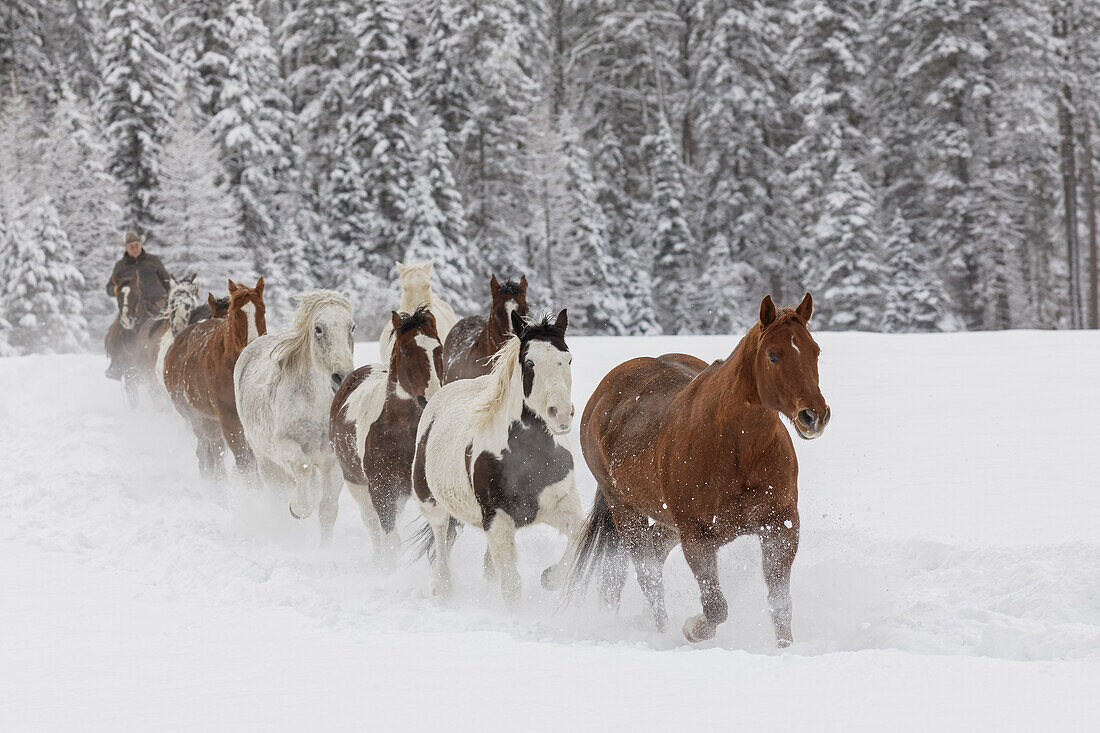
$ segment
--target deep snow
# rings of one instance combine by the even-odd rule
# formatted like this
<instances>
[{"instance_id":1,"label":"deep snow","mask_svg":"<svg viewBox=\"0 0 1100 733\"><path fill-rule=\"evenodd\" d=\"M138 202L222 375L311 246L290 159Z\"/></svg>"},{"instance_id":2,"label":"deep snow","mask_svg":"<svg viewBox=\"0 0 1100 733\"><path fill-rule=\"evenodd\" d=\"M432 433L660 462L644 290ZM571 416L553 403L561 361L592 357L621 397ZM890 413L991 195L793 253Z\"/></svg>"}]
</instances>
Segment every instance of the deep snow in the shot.
<instances>
[{"instance_id":1,"label":"deep snow","mask_svg":"<svg viewBox=\"0 0 1100 733\"><path fill-rule=\"evenodd\" d=\"M803 538L793 575L795 645L775 650L755 540L740 540L721 552L721 575L731 614L714 641L697 647L685 642L678 627L698 609L698 591L677 549L665 569L671 630L658 635L632 579L618 615L590 602L564 611L538 584L538 572L560 554L565 542L550 529L532 528L518 534L525 604L510 613L480 575L484 538L468 530L456 545L456 597L447 605L432 599L424 561L388 574L373 566L368 537L346 493L332 548L318 549L316 519L296 524L280 503L235 484L214 487L199 480L191 436L175 413L130 412L98 356L0 358L0 730L118 730L425 729L667 728L837 729L1087 730L1100 725L1100 545L1096 407L1100 404L1100 333L1017 332L905 336L821 333L821 385L834 417L822 439L798 442ZM634 355L686 350L708 359L727 355L737 340L730 337L572 338L577 409L612 365ZM577 450L582 496L588 505L593 486ZM376 344L362 343L356 363L375 359Z\"/></svg>"}]
</instances>

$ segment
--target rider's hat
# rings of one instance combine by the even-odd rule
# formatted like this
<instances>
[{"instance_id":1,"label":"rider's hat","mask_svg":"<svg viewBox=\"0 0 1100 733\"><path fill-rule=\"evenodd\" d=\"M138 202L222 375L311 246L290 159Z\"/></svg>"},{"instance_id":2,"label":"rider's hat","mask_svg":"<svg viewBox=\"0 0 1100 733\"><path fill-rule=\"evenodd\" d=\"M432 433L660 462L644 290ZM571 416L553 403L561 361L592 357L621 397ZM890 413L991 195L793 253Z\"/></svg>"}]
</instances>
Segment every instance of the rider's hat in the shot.
<instances>
[{"instance_id":1,"label":"rider's hat","mask_svg":"<svg viewBox=\"0 0 1100 733\"><path fill-rule=\"evenodd\" d=\"M126 233L123 243L124 247L132 243L137 243L144 244L146 237L132 230Z\"/></svg>"}]
</instances>

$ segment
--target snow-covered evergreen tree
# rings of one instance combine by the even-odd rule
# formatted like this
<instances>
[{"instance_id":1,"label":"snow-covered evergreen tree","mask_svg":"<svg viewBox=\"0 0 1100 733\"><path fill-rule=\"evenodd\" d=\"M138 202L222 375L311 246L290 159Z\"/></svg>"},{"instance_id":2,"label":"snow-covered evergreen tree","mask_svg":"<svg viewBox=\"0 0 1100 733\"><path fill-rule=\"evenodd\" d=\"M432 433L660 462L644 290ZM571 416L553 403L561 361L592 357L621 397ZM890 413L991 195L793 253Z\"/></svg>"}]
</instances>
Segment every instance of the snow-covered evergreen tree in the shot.
<instances>
[{"instance_id":1,"label":"snow-covered evergreen tree","mask_svg":"<svg viewBox=\"0 0 1100 733\"><path fill-rule=\"evenodd\" d=\"M171 54L186 77L181 85L187 94L196 98L201 125L220 110L223 90L229 78L233 49L229 34L232 17L228 13L228 0L182 0L174 4L166 22L171 31L172 45Z\"/></svg>"},{"instance_id":2,"label":"snow-covered evergreen tree","mask_svg":"<svg viewBox=\"0 0 1100 733\"><path fill-rule=\"evenodd\" d=\"M698 316L693 307L697 291L694 286L697 270L695 262L696 241L685 217L684 202L686 198L681 169L682 164L667 121L661 116L656 133L646 142L652 152L653 199L650 209L654 253L653 268L653 298L658 320L663 332L669 334L698 332L699 328Z\"/></svg>"},{"instance_id":3,"label":"snow-covered evergreen tree","mask_svg":"<svg viewBox=\"0 0 1100 733\"><path fill-rule=\"evenodd\" d=\"M941 297L942 284L931 270L919 258L919 249L912 240L910 229L899 215L895 214L885 234L887 284L886 288L883 327L887 332L933 331L940 330L944 317L944 304Z\"/></svg>"},{"instance_id":4,"label":"snow-covered evergreen tree","mask_svg":"<svg viewBox=\"0 0 1100 733\"><path fill-rule=\"evenodd\" d=\"M25 95L37 109L46 108L53 98L53 83L56 71L43 44L47 37L45 12L48 8L39 0L5 0L0 6L0 103L13 93Z\"/></svg>"},{"instance_id":5,"label":"snow-covered evergreen tree","mask_svg":"<svg viewBox=\"0 0 1100 733\"><path fill-rule=\"evenodd\" d=\"M417 166L413 140L417 127L412 112L412 89L405 63L404 41L396 8L384 0L366 0L355 22L356 48L354 73L351 78L346 110L341 120L337 143L340 154L337 166L340 170L332 195L340 200L336 209L340 216L330 216L334 233L346 250L359 250L348 266L363 267L382 277L403 254L409 243L404 227L406 194L411 188ZM359 170L359 179L352 181L350 171Z\"/></svg>"},{"instance_id":6,"label":"snow-covered evergreen tree","mask_svg":"<svg viewBox=\"0 0 1100 733\"><path fill-rule=\"evenodd\" d=\"M82 314L80 292L84 280L73 264L73 251L49 195L42 195L34 199L8 227L7 246L0 255L0 271L3 275L0 296L0 316L10 324L12 329L7 339L11 346L23 353L70 352L82 349L88 342L88 326Z\"/></svg>"},{"instance_id":7,"label":"snow-covered evergreen tree","mask_svg":"<svg viewBox=\"0 0 1100 733\"><path fill-rule=\"evenodd\" d=\"M127 227L122 208L123 190L107 169L108 153L107 146L94 122L90 105L67 86L63 85L59 101L43 136L38 143L41 188L50 195L73 250L75 267L86 277L81 294L85 317L93 333L104 333L116 311L116 304L104 295L101 280L105 280L121 250L117 245Z\"/></svg>"},{"instance_id":8,"label":"snow-covered evergreen tree","mask_svg":"<svg viewBox=\"0 0 1100 733\"><path fill-rule=\"evenodd\" d=\"M235 199L231 196L212 134L197 126L196 113L188 104L180 104L174 117L163 166L163 222L158 231L158 240L166 246L162 255L171 270L183 276L196 272L201 288L220 293L227 277L248 282L256 276L256 264L241 246L240 220Z\"/></svg>"},{"instance_id":9,"label":"snow-covered evergreen tree","mask_svg":"<svg viewBox=\"0 0 1100 733\"><path fill-rule=\"evenodd\" d=\"M230 0L226 12L232 56L217 106L218 110L211 121L211 129L220 147L222 161L227 171L229 188L237 202L243 247L249 251L257 269L261 270L274 257L275 235L281 229L280 212L288 171L294 160L292 138L293 117L289 110L289 102L281 91L276 57L266 28L254 11L250 0Z\"/></svg>"},{"instance_id":10,"label":"snow-covered evergreen tree","mask_svg":"<svg viewBox=\"0 0 1100 733\"><path fill-rule=\"evenodd\" d=\"M459 313L474 313L479 305L471 298L475 290L469 260L468 244L465 237L466 222L461 200L451 172L452 158L447 144L446 135L438 118L428 114L427 121L421 128L417 170L413 187L407 196L405 228L410 241L405 255L406 260L434 259L433 271L439 283L438 294Z\"/></svg>"},{"instance_id":11,"label":"snow-covered evergreen tree","mask_svg":"<svg viewBox=\"0 0 1100 733\"><path fill-rule=\"evenodd\" d=\"M175 96L174 65L162 49L163 30L160 21L149 4L140 0L109 0L103 61L104 79L98 102L110 150L110 170L125 190L124 213L131 227L146 231L152 230L159 221L160 166Z\"/></svg>"}]
</instances>

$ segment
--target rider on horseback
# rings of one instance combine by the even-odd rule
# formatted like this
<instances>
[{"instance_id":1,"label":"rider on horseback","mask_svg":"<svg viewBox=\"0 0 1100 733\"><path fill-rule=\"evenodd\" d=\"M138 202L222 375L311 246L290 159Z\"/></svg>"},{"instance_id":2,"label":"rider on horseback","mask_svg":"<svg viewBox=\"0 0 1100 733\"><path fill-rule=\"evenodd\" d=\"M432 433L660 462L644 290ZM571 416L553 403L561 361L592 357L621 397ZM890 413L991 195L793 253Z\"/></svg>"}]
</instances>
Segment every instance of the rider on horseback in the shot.
<instances>
[{"instance_id":1,"label":"rider on horseback","mask_svg":"<svg viewBox=\"0 0 1100 733\"><path fill-rule=\"evenodd\" d=\"M142 249L146 238L133 231L128 231L123 242L126 249L125 253L115 265L111 276L106 285L106 291L109 296L116 297L116 283L129 276L140 275L139 280L142 299L158 312L163 307L170 284L171 277L158 257ZM121 379L128 365L119 363L108 347L111 363L106 372L107 377L114 379ZM117 331L117 324L112 326L112 330ZM114 341L108 333L108 342Z\"/></svg>"}]
</instances>

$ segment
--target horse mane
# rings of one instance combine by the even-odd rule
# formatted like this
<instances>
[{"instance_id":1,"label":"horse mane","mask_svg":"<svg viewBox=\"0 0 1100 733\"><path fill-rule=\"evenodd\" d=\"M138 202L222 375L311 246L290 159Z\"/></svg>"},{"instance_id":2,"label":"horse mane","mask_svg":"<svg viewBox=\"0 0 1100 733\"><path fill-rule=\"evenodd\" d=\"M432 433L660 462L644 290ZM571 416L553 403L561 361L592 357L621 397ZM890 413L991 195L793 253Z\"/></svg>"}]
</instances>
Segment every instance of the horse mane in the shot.
<instances>
[{"instance_id":1,"label":"horse mane","mask_svg":"<svg viewBox=\"0 0 1100 733\"><path fill-rule=\"evenodd\" d=\"M498 291L500 295L509 296L516 296L524 294L524 289L521 283L516 281L508 280L498 286Z\"/></svg>"},{"instance_id":2,"label":"horse mane","mask_svg":"<svg viewBox=\"0 0 1100 733\"><path fill-rule=\"evenodd\" d=\"M491 371L488 376L488 384L473 410L473 417L475 425L482 428L492 420L498 410L507 403L510 392L516 389L518 382L515 378L519 369L518 362L523 342L518 335L512 334L496 353L490 356Z\"/></svg>"},{"instance_id":3,"label":"horse mane","mask_svg":"<svg viewBox=\"0 0 1100 733\"><path fill-rule=\"evenodd\" d=\"M521 389L519 380L515 378L519 370L519 357L524 341L564 339L564 331L556 326L550 319L551 315L547 312L538 320L524 318L525 325L522 335L512 334L496 353L488 357L492 369L489 375L489 385L474 408L474 421L481 428L492 419L499 408L507 404L512 390Z\"/></svg>"},{"instance_id":4,"label":"horse mane","mask_svg":"<svg viewBox=\"0 0 1100 733\"><path fill-rule=\"evenodd\" d=\"M282 366L297 366L303 356L308 353L312 337L311 321L322 308L332 305L343 306L351 315L352 307L349 297L345 294L330 290L313 290L292 297L297 306L292 316L292 321L289 328L273 336L272 357Z\"/></svg>"},{"instance_id":5,"label":"horse mane","mask_svg":"<svg viewBox=\"0 0 1100 733\"><path fill-rule=\"evenodd\" d=\"M428 304L421 304L411 313L399 313L400 323L398 327L395 331L395 335L401 335L418 328L422 328L430 324L430 308Z\"/></svg>"}]
</instances>

